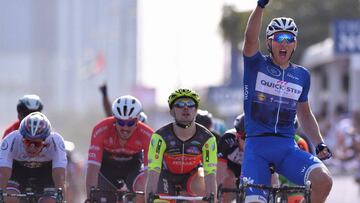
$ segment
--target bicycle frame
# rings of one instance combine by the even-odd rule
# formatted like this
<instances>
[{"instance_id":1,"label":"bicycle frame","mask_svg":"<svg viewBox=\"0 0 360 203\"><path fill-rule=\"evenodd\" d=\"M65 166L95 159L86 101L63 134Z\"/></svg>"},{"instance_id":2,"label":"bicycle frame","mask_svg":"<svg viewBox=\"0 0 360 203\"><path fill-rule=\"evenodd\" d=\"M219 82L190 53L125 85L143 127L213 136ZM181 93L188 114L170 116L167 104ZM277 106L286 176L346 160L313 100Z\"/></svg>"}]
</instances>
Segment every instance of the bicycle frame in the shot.
<instances>
[{"instance_id":1,"label":"bicycle frame","mask_svg":"<svg viewBox=\"0 0 360 203\"><path fill-rule=\"evenodd\" d=\"M96 196L97 192L99 194L105 194L114 197L114 198L116 201L117 202L122 202L126 197L126 199L128 198L131 200L135 198L137 194L138 195L144 195L144 192L140 191L136 191L132 192L128 191L124 191L116 190L118 191L103 190L99 188L93 187L91 187L90 191L90 195L89 199L90 203L97 203Z\"/></svg>"},{"instance_id":2,"label":"bicycle frame","mask_svg":"<svg viewBox=\"0 0 360 203\"><path fill-rule=\"evenodd\" d=\"M219 201L221 201L222 193L236 193L236 202L238 203L245 202L246 194L246 189L250 188L250 187L269 191L268 202L279 202L278 199L282 203L287 201L288 194L293 193L302 193L304 194L304 198L306 203L311 203L311 198L310 200L311 192L311 185L310 181L307 181L305 186L282 186L278 187L270 186L259 184L251 184L249 183L245 180L243 180L243 184L240 185L239 188L223 188L221 184L218 188L218 197Z\"/></svg>"}]
</instances>

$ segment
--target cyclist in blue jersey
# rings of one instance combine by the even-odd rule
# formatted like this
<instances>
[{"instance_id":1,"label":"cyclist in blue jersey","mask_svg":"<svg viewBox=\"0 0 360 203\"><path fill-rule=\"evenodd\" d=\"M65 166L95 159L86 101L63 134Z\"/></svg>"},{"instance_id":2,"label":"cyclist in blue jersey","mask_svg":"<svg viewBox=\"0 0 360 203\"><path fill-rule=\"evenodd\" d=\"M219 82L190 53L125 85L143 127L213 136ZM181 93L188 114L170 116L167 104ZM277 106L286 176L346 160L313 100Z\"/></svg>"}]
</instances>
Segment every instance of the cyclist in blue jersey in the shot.
<instances>
[{"instance_id":1,"label":"cyclist in blue jersey","mask_svg":"<svg viewBox=\"0 0 360 203\"><path fill-rule=\"evenodd\" d=\"M284 17L274 18L266 28L266 42L270 55L265 57L259 50L259 35L261 28L263 10L270 0L258 0L258 5L252 12L249 18L245 33L245 38L243 51L244 59L244 95L245 129L246 133L244 157L241 176L248 179L249 183L270 185L271 175L268 169L270 163L274 166L276 172L284 176L297 185L304 185L307 180L311 180L312 186L311 201L316 203L325 201L330 192L332 185L332 179L329 171L321 161L332 156L322 137L317 123L308 102L308 93L310 86L310 74L308 70L301 66L291 63L290 59L297 45L298 29L293 19ZM316 146L316 153L317 157L303 151L295 145L294 138L295 131L294 122L296 114L305 132ZM266 202L267 193L253 188L247 191L246 202Z\"/></svg>"}]
</instances>

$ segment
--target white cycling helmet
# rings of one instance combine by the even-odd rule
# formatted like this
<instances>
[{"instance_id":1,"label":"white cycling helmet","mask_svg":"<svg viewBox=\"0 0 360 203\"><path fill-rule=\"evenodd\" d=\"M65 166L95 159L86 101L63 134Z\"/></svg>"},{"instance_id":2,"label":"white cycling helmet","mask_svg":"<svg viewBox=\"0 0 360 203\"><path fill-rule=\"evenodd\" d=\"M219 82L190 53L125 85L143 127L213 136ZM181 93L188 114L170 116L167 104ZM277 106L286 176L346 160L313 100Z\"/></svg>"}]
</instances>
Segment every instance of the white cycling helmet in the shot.
<instances>
[{"instance_id":1,"label":"white cycling helmet","mask_svg":"<svg viewBox=\"0 0 360 203\"><path fill-rule=\"evenodd\" d=\"M19 100L17 106L17 111L20 112L29 112L42 111L43 107L42 101L41 100L39 96L34 94L28 94L30 95L25 95L20 99Z\"/></svg>"},{"instance_id":2,"label":"white cycling helmet","mask_svg":"<svg viewBox=\"0 0 360 203\"><path fill-rule=\"evenodd\" d=\"M293 19L292 18L284 17L279 17L271 20L271 21L267 27L266 32L266 36L267 38L277 32L279 32L283 31L292 33L295 36L299 35L298 34L298 29Z\"/></svg>"},{"instance_id":3,"label":"white cycling helmet","mask_svg":"<svg viewBox=\"0 0 360 203\"><path fill-rule=\"evenodd\" d=\"M113 102L112 107L112 112L114 117L118 119L126 120L130 119L139 118L139 115L142 110L142 105L138 99L130 95L126 95L118 98Z\"/></svg>"},{"instance_id":4,"label":"white cycling helmet","mask_svg":"<svg viewBox=\"0 0 360 203\"><path fill-rule=\"evenodd\" d=\"M33 140L40 139L44 140L50 135L51 131L51 126L50 122L45 115L39 112L33 112L28 115L21 121L19 129L20 134L26 139Z\"/></svg>"}]
</instances>

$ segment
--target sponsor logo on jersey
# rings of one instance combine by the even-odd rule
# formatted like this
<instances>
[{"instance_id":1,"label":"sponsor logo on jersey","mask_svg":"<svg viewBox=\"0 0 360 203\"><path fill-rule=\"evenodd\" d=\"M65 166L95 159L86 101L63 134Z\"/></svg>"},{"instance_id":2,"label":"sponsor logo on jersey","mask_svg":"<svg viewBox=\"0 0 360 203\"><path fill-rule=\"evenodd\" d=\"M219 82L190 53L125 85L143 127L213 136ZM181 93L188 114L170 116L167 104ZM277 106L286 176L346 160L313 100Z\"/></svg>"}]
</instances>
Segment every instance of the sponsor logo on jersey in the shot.
<instances>
[{"instance_id":1,"label":"sponsor logo on jersey","mask_svg":"<svg viewBox=\"0 0 360 203\"><path fill-rule=\"evenodd\" d=\"M8 147L8 142L6 140L2 142L4 143L1 144L1 150L6 150Z\"/></svg>"},{"instance_id":2,"label":"sponsor logo on jersey","mask_svg":"<svg viewBox=\"0 0 360 203\"><path fill-rule=\"evenodd\" d=\"M25 162L22 164L26 167L31 168L38 168L42 166L43 164L40 162Z\"/></svg>"},{"instance_id":3,"label":"sponsor logo on jersey","mask_svg":"<svg viewBox=\"0 0 360 203\"><path fill-rule=\"evenodd\" d=\"M194 147L190 147L186 149L186 153L193 154L199 154L200 152L200 150L198 148L193 146Z\"/></svg>"},{"instance_id":4,"label":"sponsor logo on jersey","mask_svg":"<svg viewBox=\"0 0 360 203\"><path fill-rule=\"evenodd\" d=\"M99 135L108 128L106 127L108 126L104 126L99 128L93 133L93 138L95 138Z\"/></svg>"},{"instance_id":5,"label":"sponsor logo on jersey","mask_svg":"<svg viewBox=\"0 0 360 203\"><path fill-rule=\"evenodd\" d=\"M267 66L267 71L272 75L277 77L281 75L281 71L278 69L272 66Z\"/></svg>"},{"instance_id":6,"label":"sponsor logo on jersey","mask_svg":"<svg viewBox=\"0 0 360 203\"><path fill-rule=\"evenodd\" d=\"M96 158L96 154L94 153L89 153L88 157L89 155L89 158Z\"/></svg>"},{"instance_id":7,"label":"sponsor logo on jersey","mask_svg":"<svg viewBox=\"0 0 360 203\"><path fill-rule=\"evenodd\" d=\"M291 78L295 80L299 80L299 78L295 76L290 73L289 73L286 75L290 78Z\"/></svg>"},{"instance_id":8,"label":"sponsor logo on jersey","mask_svg":"<svg viewBox=\"0 0 360 203\"><path fill-rule=\"evenodd\" d=\"M191 144L196 146L197 144L198 146L202 144L198 141L195 140L191 142Z\"/></svg>"},{"instance_id":9,"label":"sponsor logo on jersey","mask_svg":"<svg viewBox=\"0 0 360 203\"><path fill-rule=\"evenodd\" d=\"M285 81L279 80L277 79L264 74L264 73L259 72L257 76L256 85L255 89L256 91L276 96L283 97L297 101L302 93L303 87L297 84Z\"/></svg>"},{"instance_id":10,"label":"sponsor logo on jersey","mask_svg":"<svg viewBox=\"0 0 360 203\"><path fill-rule=\"evenodd\" d=\"M176 145L176 141L172 140L171 142L170 140L170 144L169 142L170 146L175 146Z\"/></svg>"},{"instance_id":11,"label":"sponsor logo on jersey","mask_svg":"<svg viewBox=\"0 0 360 203\"><path fill-rule=\"evenodd\" d=\"M155 140L153 139L151 139L151 143L150 141L152 148L155 144Z\"/></svg>"},{"instance_id":12,"label":"sponsor logo on jersey","mask_svg":"<svg viewBox=\"0 0 360 203\"><path fill-rule=\"evenodd\" d=\"M100 147L96 145L91 145L89 149L89 150L94 151L100 151Z\"/></svg>"},{"instance_id":13,"label":"sponsor logo on jersey","mask_svg":"<svg viewBox=\"0 0 360 203\"><path fill-rule=\"evenodd\" d=\"M156 153L160 153L161 146L162 144L162 140L158 140L156 148Z\"/></svg>"},{"instance_id":14,"label":"sponsor logo on jersey","mask_svg":"<svg viewBox=\"0 0 360 203\"><path fill-rule=\"evenodd\" d=\"M248 100L248 98L249 90L248 85L244 85L244 100Z\"/></svg>"},{"instance_id":15,"label":"sponsor logo on jersey","mask_svg":"<svg viewBox=\"0 0 360 203\"><path fill-rule=\"evenodd\" d=\"M128 157L124 157L113 155L112 154L109 158L110 160L119 161L129 161L133 159L134 158L130 156Z\"/></svg>"},{"instance_id":16,"label":"sponsor logo on jersey","mask_svg":"<svg viewBox=\"0 0 360 203\"><path fill-rule=\"evenodd\" d=\"M61 151L65 151L65 146L64 142L61 142L59 147Z\"/></svg>"},{"instance_id":17,"label":"sponsor logo on jersey","mask_svg":"<svg viewBox=\"0 0 360 203\"><path fill-rule=\"evenodd\" d=\"M259 101L263 101L267 99L266 98L265 94L261 93L258 93L257 97Z\"/></svg>"}]
</instances>

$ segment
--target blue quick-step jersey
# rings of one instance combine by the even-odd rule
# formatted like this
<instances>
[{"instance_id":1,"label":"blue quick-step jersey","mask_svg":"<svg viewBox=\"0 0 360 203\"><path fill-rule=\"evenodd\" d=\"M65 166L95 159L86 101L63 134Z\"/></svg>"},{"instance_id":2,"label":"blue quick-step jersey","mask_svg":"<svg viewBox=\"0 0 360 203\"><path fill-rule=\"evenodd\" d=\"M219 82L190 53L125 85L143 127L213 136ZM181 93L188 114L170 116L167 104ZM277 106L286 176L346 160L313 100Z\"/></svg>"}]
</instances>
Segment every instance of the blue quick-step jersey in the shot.
<instances>
[{"instance_id":1,"label":"blue quick-step jersey","mask_svg":"<svg viewBox=\"0 0 360 203\"><path fill-rule=\"evenodd\" d=\"M310 75L307 69L303 67L294 64L290 64L286 69L282 69L278 66L274 64L269 56L264 56L259 52L251 57L244 56L244 101L245 123L245 130L247 134L247 137L256 136L265 136L270 134L289 137L293 137L295 132L294 121L296 114L296 110L298 102L306 102L308 99L308 95L310 84Z\"/></svg>"}]
</instances>

